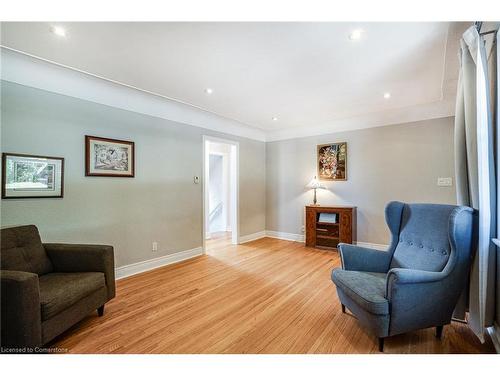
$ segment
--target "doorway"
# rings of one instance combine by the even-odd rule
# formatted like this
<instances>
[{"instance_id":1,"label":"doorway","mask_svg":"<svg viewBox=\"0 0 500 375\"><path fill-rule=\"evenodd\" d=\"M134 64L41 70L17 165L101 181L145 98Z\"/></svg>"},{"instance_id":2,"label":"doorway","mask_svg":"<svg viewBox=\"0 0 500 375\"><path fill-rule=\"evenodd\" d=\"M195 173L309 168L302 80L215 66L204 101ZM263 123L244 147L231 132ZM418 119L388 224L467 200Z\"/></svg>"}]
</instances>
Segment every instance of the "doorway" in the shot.
<instances>
[{"instance_id":1,"label":"doorway","mask_svg":"<svg viewBox=\"0 0 500 375\"><path fill-rule=\"evenodd\" d=\"M203 248L205 253L207 249L207 244L214 243L215 239L219 245L225 241L232 244L239 244L238 195L238 158L239 146L238 142L206 136L203 136L203 153L204 157L203 164L204 169L203 190Z\"/></svg>"}]
</instances>

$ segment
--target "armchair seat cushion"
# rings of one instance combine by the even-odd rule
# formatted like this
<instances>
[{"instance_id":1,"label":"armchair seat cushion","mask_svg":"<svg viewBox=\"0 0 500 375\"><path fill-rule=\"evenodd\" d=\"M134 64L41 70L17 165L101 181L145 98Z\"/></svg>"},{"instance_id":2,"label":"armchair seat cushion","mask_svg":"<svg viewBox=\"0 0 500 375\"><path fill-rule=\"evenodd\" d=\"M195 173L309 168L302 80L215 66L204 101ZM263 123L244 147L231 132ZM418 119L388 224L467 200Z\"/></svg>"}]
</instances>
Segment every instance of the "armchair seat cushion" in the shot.
<instances>
[{"instance_id":1,"label":"armchair seat cushion","mask_svg":"<svg viewBox=\"0 0 500 375\"><path fill-rule=\"evenodd\" d=\"M338 268L333 270L332 275L332 280L336 285L340 289L358 305L363 309L375 315L385 315L389 314L389 301L385 298L386 286L386 274L382 273L351 271Z\"/></svg>"},{"instance_id":2,"label":"armchair seat cushion","mask_svg":"<svg viewBox=\"0 0 500 375\"><path fill-rule=\"evenodd\" d=\"M77 273L50 273L39 277L41 312L43 322L47 320L99 289L106 287L104 273L98 272L81 272Z\"/></svg>"}]
</instances>

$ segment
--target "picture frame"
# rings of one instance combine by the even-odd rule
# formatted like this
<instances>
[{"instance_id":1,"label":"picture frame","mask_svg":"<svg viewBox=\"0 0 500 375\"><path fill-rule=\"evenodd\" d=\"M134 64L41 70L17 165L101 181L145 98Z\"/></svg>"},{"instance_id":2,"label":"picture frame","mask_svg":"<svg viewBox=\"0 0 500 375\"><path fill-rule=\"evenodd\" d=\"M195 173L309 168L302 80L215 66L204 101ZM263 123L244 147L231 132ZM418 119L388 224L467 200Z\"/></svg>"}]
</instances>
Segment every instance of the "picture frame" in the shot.
<instances>
[{"instance_id":1,"label":"picture frame","mask_svg":"<svg viewBox=\"0 0 500 375\"><path fill-rule=\"evenodd\" d=\"M64 158L60 157L45 156L14 153L2 153L2 178L1 199L8 199L45 198L63 198L64 194Z\"/></svg>"},{"instance_id":2,"label":"picture frame","mask_svg":"<svg viewBox=\"0 0 500 375\"><path fill-rule=\"evenodd\" d=\"M317 175L320 180L337 181L347 181L347 142L338 142L336 143L323 144L317 146Z\"/></svg>"},{"instance_id":3,"label":"picture frame","mask_svg":"<svg viewBox=\"0 0 500 375\"><path fill-rule=\"evenodd\" d=\"M85 176L108 177L135 177L135 142L129 141L85 135Z\"/></svg>"}]
</instances>

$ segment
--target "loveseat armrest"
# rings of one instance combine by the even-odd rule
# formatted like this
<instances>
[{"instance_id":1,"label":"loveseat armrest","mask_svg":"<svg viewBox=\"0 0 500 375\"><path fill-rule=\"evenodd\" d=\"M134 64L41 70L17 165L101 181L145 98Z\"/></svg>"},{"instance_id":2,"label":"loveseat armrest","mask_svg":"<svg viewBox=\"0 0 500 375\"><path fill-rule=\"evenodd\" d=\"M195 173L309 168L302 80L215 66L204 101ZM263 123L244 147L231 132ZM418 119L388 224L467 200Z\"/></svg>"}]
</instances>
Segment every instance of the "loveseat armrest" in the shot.
<instances>
[{"instance_id":1,"label":"loveseat armrest","mask_svg":"<svg viewBox=\"0 0 500 375\"><path fill-rule=\"evenodd\" d=\"M44 247L54 267L54 272L103 272L105 276L106 285L108 293L108 300L115 296L115 280L114 257L114 251L112 246L106 245L69 244L44 243Z\"/></svg>"},{"instance_id":2,"label":"loveseat armrest","mask_svg":"<svg viewBox=\"0 0 500 375\"><path fill-rule=\"evenodd\" d=\"M41 313L39 283L38 274L20 271L0 270L1 288L1 333L0 346L3 348L32 348L41 346Z\"/></svg>"},{"instance_id":3,"label":"loveseat armrest","mask_svg":"<svg viewBox=\"0 0 500 375\"><path fill-rule=\"evenodd\" d=\"M344 243L340 243L338 246L341 257L342 267L345 270L369 272L375 272L384 273L388 271L392 257L392 253L388 251L382 251Z\"/></svg>"}]
</instances>

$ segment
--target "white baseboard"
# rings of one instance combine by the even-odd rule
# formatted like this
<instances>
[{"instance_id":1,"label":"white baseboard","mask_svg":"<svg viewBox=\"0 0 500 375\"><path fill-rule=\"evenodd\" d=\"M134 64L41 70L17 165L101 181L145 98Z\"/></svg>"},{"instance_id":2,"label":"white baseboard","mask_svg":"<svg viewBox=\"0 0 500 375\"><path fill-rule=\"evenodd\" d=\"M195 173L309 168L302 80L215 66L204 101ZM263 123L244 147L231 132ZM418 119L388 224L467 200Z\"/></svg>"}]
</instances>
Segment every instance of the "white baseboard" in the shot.
<instances>
[{"instance_id":1,"label":"white baseboard","mask_svg":"<svg viewBox=\"0 0 500 375\"><path fill-rule=\"evenodd\" d=\"M115 279L120 279L157 268L182 261L198 256L203 254L203 250L201 246L196 248L179 252L148 260L143 261L115 268Z\"/></svg>"},{"instance_id":2,"label":"white baseboard","mask_svg":"<svg viewBox=\"0 0 500 375\"><path fill-rule=\"evenodd\" d=\"M300 242L305 242L305 236L303 235L291 233L284 232L272 231L266 230L266 236L268 237L285 240ZM355 244L361 246L375 249L380 250L387 250L388 245L357 241Z\"/></svg>"},{"instance_id":3,"label":"white baseboard","mask_svg":"<svg viewBox=\"0 0 500 375\"><path fill-rule=\"evenodd\" d=\"M284 232L272 231L266 230L266 236L268 237L285 240L300 242L305 242L305 236L303 235L291 233ZM387 250L388 246L389 245L383 244L364 242L358 241L354 243L359 246L381 250Z\"/></svg>"},{"instance_id":4,"label":"white baseboard","mask_svg":"<svg viewBox=\"0 0 500 375\"><path fill-rule=\"evenodd\" d=\"M491 338L494 345L495 349L498 354L500 354L500 326L495 323L493 327L486 328Z\"/></svg>"},{"instance_id":5,"label":"white baseboard","mask_svg":"<svg viewBox=\"0 0 500 375\"><path fill-rule=\"evenodd\" d=\"M240 236L239 241L240 244L260 239L266 237L266 231L262 231L243 236Z\"/></svg>"},{"instance_id":6,"label":"white baseboard","mask_svg":"<svg viewBox=\"0 0 500 375\"><path fill-rule=\"evenodd\" d=\"M284 232L272 231L266 230L266 236L269 237L279 239L292 241L299 242L305 242L305 238L304 235L297 234Z\"/></svg>"},{"instance_id":7,"label":"white baseboard","mask_svg":"<svg viewBox=\"0 0 500 375\"><path fill-rule=\"evenodd\" d=\"M378 250L384 250L384 251L388 249L389 245L383 244L379 244L373 243L356 241L355 244L362 247L372 248Z\"/></svg>"}]
</instances>

